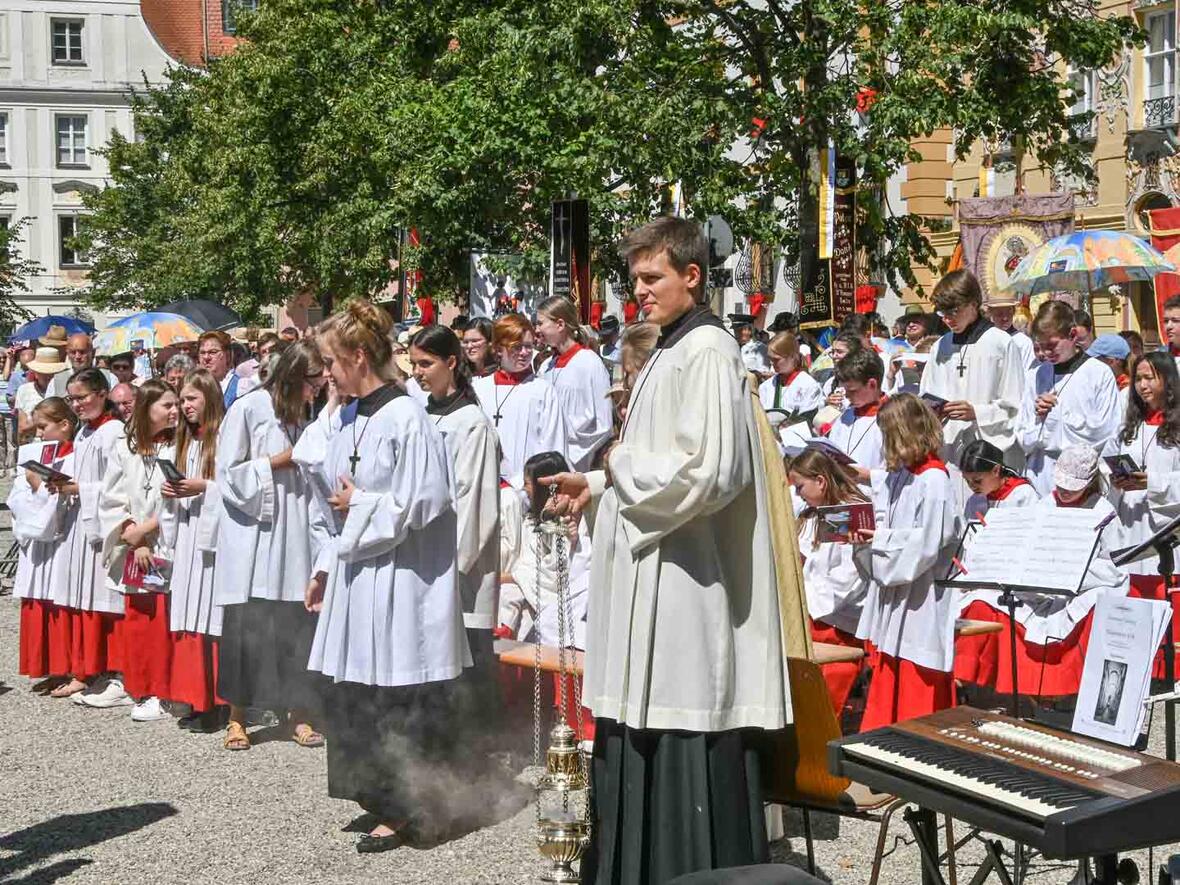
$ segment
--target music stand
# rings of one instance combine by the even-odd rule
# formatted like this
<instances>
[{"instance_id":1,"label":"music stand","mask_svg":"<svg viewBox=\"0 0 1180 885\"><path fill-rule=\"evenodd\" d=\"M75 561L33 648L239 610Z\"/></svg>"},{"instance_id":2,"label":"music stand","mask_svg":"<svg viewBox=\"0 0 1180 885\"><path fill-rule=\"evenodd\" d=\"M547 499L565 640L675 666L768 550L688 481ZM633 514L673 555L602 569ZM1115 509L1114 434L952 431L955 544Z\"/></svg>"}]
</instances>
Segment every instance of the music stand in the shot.
<instances>
[{"instance_id":1,"label":"music stand","mask_svg":"<svg viewBox=\"0 0 1180 885\"><path fill-rule=\"evenodd\" d=\"M1163 581L1165 590L1165 599L1171 607L1175 566L1175 548L1180 545L1180 516L1177 516L1161 529L1140 544L1116 551L1112 554L1112 561L1119 566L1141 561L1153 555L1158 556L1158 573ZM1166 757L1170 761L1176 761L1175 728L1175 684L1176 680L1175 665L1175 632L1173 618L1169 617L1165 635L1164 656L1165 676L1168 686L1169 697L1164 701Z\"/></svg>"}]
</instances>

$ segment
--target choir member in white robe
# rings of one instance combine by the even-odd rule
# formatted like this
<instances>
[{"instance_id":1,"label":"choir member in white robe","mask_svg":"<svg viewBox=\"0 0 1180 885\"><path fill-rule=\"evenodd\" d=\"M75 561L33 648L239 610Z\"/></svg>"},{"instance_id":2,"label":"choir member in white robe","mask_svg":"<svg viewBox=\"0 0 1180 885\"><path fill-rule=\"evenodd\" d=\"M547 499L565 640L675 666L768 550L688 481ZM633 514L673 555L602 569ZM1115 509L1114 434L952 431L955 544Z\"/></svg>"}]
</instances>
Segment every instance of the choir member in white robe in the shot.
<instances>
[{"instance_id":1,"label":"choir member in white robe","mask_svg":"<svg viewBox=\"0 0 1180 885\"><path fill-rule=\"evenodd\" d=\"M1041 305L1032 328L1044 360L1035 370L1029 372L1017 424L1018 436L1026 457L1026 475L1042 496L1052 493L1054 465L1062 450L1071 445L1088 445L1099 451L1117 434L1121 416L1118 388L1109 367L1079 351L1070 336L1073 312L1064 302L1050 301Z\"/></svg>"},{"instance_id":2,"label":"choir member in white robe","mask_svg":"<svg viewBox=\"0 0 1180 885\"><path fill-rule=\"evenodd\" d=\"M78 691L71 699L80 706L107 707L133 703L124 689L121 675L122 656L116 628L123 618L124 600L102 562L103 535L99 519L99 504L104 480L116 456L116 448L125 446L125 425L117 418L115 405L108 399L109 390L105 376L98 370L86 369L68 381L69 402L80 422L74 441L74 472L72 481L56 486L58 493L76 498L79 511L76 531L67 535L59 551L67 559L66 604L74 614L73 627L76 654L72 666L75 675L90 683L100 674L111 673L104 685L92 684L93 690Z\"/></svg>"},{"instance_id":3,"label":"choir member in white robe","mask_svg":"<svg viewBox=\"0 0 1180 885\"><path fill-rule=\"evenodd\" d=\"M1180 412L1180 379L1169 353L1156 352L1146 354L1136 363L1135 380L1130 396L1124 426L1107 447L1105 455L1130 457L1137 469L1128 473L1112 473L1110 499L1119 517L1107 532L1115 536L1114 546L1118 549L1142 544L1180 513ZM1157 586L1158 556L1125 565L1136 589L1150 590L1146 595L1162 597Z\"/></svg>"},{"instance_id":4,"label":"choir member in white robe","mask_svg":"<svg viewBox=\"0 0 1180 885\"><path fill-rule=\"evenodd\" d=\"M580 866L584 883L662 882L696 870L762 862L768 854L754 746L764 729L780 729L792 721L762 449L747 374L734 339L708 310L696 304L709 254L698 224L665 216L636 231L624 243L636 297L663 331L633 390L620 442L607 453L603 472L554 476L556 512L593 506L591 593L588 618L584 700L596 717L592 783L593 811L591 842Z\"/></svg>"},{"instance_id":5,"label":"choir member in white robe","mask_svg":"<svg viewBox=\"0 0 1180 885\"><path fill-rule=\"evenodd\" d=\"M162 485L161 535L165 545L173 551L173 564L170 582L170 628L174 638L170 700L190 705L193 713L179 720L182 728L207 734L220 730L214 676L223 612L213 601L217 528L220 500L213 480L218 432L225 410L217 381L206 370L194 370L179 384L182 419L177 433L177 467L185 479Z\"/></svg>"},{"instance_id":6,"label":"choir member in white robe","mask_svg":"<svg viewBox=\"0 0 1180 885\"><path fill-rule=\"evenodd\" d=\"M1010 336L1021 356L1021 365L1025 371L1035 368L1039 362L1032 338L1015 327L1013 320L1018 301L1007 295L993 293L988 297L986 310L988 319L996 328Z\"/></svg>"},{"instance_id":7,"label":"choir member in white robe","mask_svg":"<svg viewBox=\"0 0 1180 885\"><path fill-rule=\"evenodd\" d=\"M570 300L562 296L553 296L538 304L536 335L553 351L539 372L540 377L552 384L558 400L564 408L567 437L566 452L575 470L588 470L597 451L612 438L614 426L612 406L607 394L611 386L610 375L602 360L589 346L589 339L580 324L577 309Z\"/></svg>"},{"instance_id":8,"label":"choir member in white robe","mask_svg":"<svg viewBox=\"0 0 1180 885\"><path fill-rule=\"evenodd\" d=\"M884 369L881 359L875 352L862 349L848 356L837 365L836 374L839 383L845 390L846 406L828 432L828 439L864 470L882 469L885 465L882 436L877 421L877 415L884 400L880 389ZM868 483L861 481L867 494Z\"/></svg>"},{"instance_id":9,"label":"choir member in white robe","mask_svg":"<svg viewBox=\"0 0 1180 885\"><path fill-rule=\"evenodd\" d=\"M782 332L773 337L767 347L774 374L759 386L759 399L766 410L776 409L787 412L792 424L801 421L809 422L824 404L824 395L820 384L806 372L802 363L797 336L790 332Z\"/></svg>"},{"instance_id":10,"label":"choir member in white robe","mask_svg":"<svg viewBox=\"0 0 1180 885\"><path fill-rule=\"evenodd\" d=\"M951 331L942 336L932 351L921 376L919 391L946 401L939 414L944 424L944 445L940 456L955 472L965 445L977 439L988 441L1005 453L1017 448L1016 424L1024 383L1024 359L1011 336L995 327L980 314L981 294L977 279L968 270L956 270L943 277L934 289L933 300Z\"/></svg>"},{"instance_id":11,"label":"choir member in white robe","mask_svg":"<svg viewBox=\"0 0 1180 885\"><path fill-rule=\"evenodd\" d=\"M314 559L310 521L313 487L293 458L293 448L307 423L307 411L324 383L323 366L316 345L307 339L285 348L262 387L239 399L228 409L218 435L215 483L220 499L217 549L235 551L233 567L214 570L214 604L223 607L222 635L218 648L218 695L231 705L225 748L239 750L250 748L245 729L245 707L256 706L287 716L293 739L302 746L322 746L323 739L308 722L318 706L318 680L305 669L317 619L304 608L304 592Z\"/></svg>"},{"instance_id":12,"label":"choir member in white robe","mask_svg":"<svg viewBox=\"0 0 1180 885\"><path fill-rule=\"evenodd\" d=\"M912 394L900 394L884 404L878 416L884 439L887 470L871 471L871 486L877 529L858 533L854 562L869 584L856 634L873 647L872 677L861 728L867 730L953 706L953 676L955 590L936 585L947 573L960 535L960 504L945 465L936 453L943 444L940 424L929 407Z\"/></svg>"},{"instance_id":13,"label":"choir member in white robe","mask_svg":"<svg viewBox=\"0 0 1180 885\"><path fill-rule=\"evenodd\" d=\"M163 476L157 458L174 459L174 435L179 413L176 392L163 380L151 379L141 385L124 443L117 445L100 496L99 518L103 539L103 564L124 598L124 613L119 636L123 651L123 679L125 691L139 702L132 708L133 721L154 721L167 716L160 703L170 695L172 644L169 621L168 575L173 557L159 533Z\"/></svg>"},{"instance_id":14,"label":"choir member in white robe","mask_svg":"<svg viewBox=\"0 0 1180 885\"><path fill-rule=\"evenodd\" d=\"M500 477L518 490L523 487L523 465L530 457L541 452L556 451L567 454L568 433L563 409L552 383L533 375L531 365L535 334L530 323L522 316L512 314L496 320L494 333L500 368L490 376L473 379L473 388L484 411L491 421L500 441L501 455Z\"/></svg>"},{"instance_id":15,"label":"choir member in white robe","mask_svg":"<svg viewBox=\"0 0 1180 885\"><path fill-rule=\"evenodd\" d=\"M455 557L456 523L450 461L443 438L423 409L387 378L389 315L368 302L354 301L326 323L320 335L321 353L342 394L358 397L342 410L340 430L330 438L318 481L335 487L329 502L342 519L324 527L330 539L320 550L307 588L306 605L320 615L308 667L331 680L324 688L325 726L328 736L328 779L330 796L355 801L379 820L378 826L359 840L357 849L364 854L399 847L415 832L449 825L447 807L455 798L453 779L446 777L451 741L447 683L472 664L464 632Z\"/></svg>"}]
</instances>

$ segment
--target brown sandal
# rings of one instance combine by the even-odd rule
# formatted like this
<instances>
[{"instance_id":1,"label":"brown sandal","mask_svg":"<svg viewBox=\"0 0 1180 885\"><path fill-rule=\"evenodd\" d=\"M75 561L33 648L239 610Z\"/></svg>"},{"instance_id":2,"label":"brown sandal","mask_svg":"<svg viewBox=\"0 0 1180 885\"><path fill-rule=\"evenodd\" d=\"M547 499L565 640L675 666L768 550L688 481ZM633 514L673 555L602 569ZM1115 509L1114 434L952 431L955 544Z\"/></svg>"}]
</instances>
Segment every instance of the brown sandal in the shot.
<instances>
[{"instance_id":1,"label":"brown sandal","mask_svg":"<svg viewBox=\"0 0 1180 885\"><path fill-rule=\"evenodd\" d=\"M292 738L299 746L307 748L315 748L322 747L325 743L325 739L323 735L317 732L308 723L299 723L294 728L292 734Z\"/></svg>"},{"instance_id":2,"label":"brown sandal","mask_svg":"<svg viewBox=\"0 0 1180 885\"><path fill-rule=\"evenodd\" d=\"M48 695L53 698L65 698L86 690L89 686L83 681L76 679L73 679L60 685L48 692Z\"/></svg>"},{"instance_id":3,"label":"brown sandal","mask_svg":"<svg viewBox=\"0 0 1180 885\"><path fill-rule=\"evenodd\" d=\"M225 737L223 741L223 749L231 751L236 751L247 750L251 748L251 744L248 736L244 728L241 723L234 721L230 721L227 727Z\"/></svg>"}]
</instances>

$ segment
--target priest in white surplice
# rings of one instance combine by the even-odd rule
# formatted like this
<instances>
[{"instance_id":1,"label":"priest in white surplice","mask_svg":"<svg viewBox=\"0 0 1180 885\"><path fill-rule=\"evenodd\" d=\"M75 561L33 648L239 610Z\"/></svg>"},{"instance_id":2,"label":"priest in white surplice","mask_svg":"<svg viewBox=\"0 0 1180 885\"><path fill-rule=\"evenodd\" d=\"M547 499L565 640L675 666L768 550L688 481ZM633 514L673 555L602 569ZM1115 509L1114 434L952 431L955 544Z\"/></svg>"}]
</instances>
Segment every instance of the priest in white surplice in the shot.
<instances>
[{"instance_id":1,"label":"priest in white surplice","mask_svg":"<svg viewBox=\"0 0 1180 885\"><path fill-rule=\"evenodd\" d=\"M709 311L699 305L708 246L696 223L663 217L632 234L623 245L637 297L650 320L661 325L661 340L635 383L621 440L606 454L606 472L558 475L556 508L592 506L593 546L584 697L597 718L593 768L594 815L591 844L581 867L584 883L660 883L694 870L758 863L768 856L754 743L764 729L780 729L792 721L762 457L749 383L736 343Z\"/></svg>"},{"instance_id":2,"label":"priest in white surplice","mask_svg":"<svg viewBox=\"0 0 1180 885\"><path fill-rule=\"evenodd\" d=\"M1010 335L994 327L981 313L982 294L977 279L968 270L955 270L943 277L935 287L932 300L940 315L951 330L940 339L932 351L921 377L919 393L946 401L940 411L937 402L932 403L944 424L944 446L941 456L949 466L957 465L964 448L975 439L984 439L1019 461L1019 449L1014 432L1023 389L1024 357Z\"/></svg>"}]
</instances>

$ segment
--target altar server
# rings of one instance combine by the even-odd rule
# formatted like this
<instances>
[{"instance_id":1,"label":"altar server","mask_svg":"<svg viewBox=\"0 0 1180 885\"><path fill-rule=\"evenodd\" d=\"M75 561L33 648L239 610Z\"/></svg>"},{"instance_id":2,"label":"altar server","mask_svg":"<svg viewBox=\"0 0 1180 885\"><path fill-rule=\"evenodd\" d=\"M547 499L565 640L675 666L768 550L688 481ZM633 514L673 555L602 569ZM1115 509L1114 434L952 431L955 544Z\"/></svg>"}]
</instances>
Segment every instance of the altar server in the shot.
<instances>
[{"instance_id":1,"label":"altar server","mask_svg":"<svg viewBox=\"0 0 1180 885\"><path fill-rule=\"evenodd\" d=\"M931 409L915 395L901 394L887 401L878 414L887 469L871 471L871 485L877 528L856 533L855 563L869 585L856 635L871 645L870 660L872 678L861 728L865 731L953 706L953 645L956 598L953 590L935 584L946 575L960 535L959 500L938 450L944 446L941 426Z\"/></svg>"},{"instance_id":2,"label":"altar server","mask_svg":"<svg viewBox=\"0 0 1180 885\"><path fill-rule=\"evenodd\" d=\"M21 600L18 673L32 677L51 677L33 686L33 690L55 697L64 697L86 687L86 683L71 674L71 613L61 598L66 596L68 558L56 554L66 534L76 530L77 507L70 497L53 492L35 472L19 468L7 501L12 518L12 534L18 548L12 595ZM67 476L73 473L73 440L78 420L61 397L48 397L32 409L31 422L37 438L53 450L51 466Z\"/></svg>"},{"instance_id":3,"label":"altar server","mask_svg":"<svg viewBox=\"0 0 1180 885\"><path fill-rule=\"evenodd\" d=\"M1113 375L1107 366L1080 351L1073 339L1074 311L1063 301L1046 301L1039 309L1033 323L1033 335L1044 361L1028 375L1018 422L1018 437L1027 459L1025 475L1043 497L1053 491L1054 464L1064 448L1074 445L1088 445L1098 452L1117 434L1121 415L1119 392Z\"/></svg>"},{"instance_id":4,"label":"altar server","mask_svg":"<svg viewBox=\"0 0 1180 885\"><path fill-rule=\"evenodd\" d=\"M552 384L565 413L567 440L565 451L576 470L589 469L595 453L611 439L613 432L613 415L608 393L611 386L609 374L602 360L589 345L588 335L580 324L577 309L570 300L562 296L551 296L537 306L537 335L553 352L542 366L540 377Z\"/></svg>"},{"instance_id":5,"label":"altar server","mask_svg":"<svg viewBox=\"0 0 1180 885\"><path fill-rule=\"evenodd\" d=\"M103 535L103 563L124 597L124 617L118 628L123 652L124 689L137 701L130 714L134 722L156 721L168 716L160 701L168 698L171 678L172 637L170 631L167 576L173 555L158 532L163 475L156 458L174 458L174 435L179 413L176 392L163 380L151 379L141 385L124 443L117 446L102 487L99 516Z\"/></svg>"},{"instance_id":6,"label":"altar server","mask_svg":"<svg viewBox=\"0 0 1180 885\"><path fill-rule=\"evenodd\" d=\"M764 408L782 410L792 417L792 421L810 421L824 402L824 395L820 384L807 373L803 365L797 336L792 332L781 332L772 338L768 346L770 361L775 374L759 385L759 396Z\"/></svg>"},{"instance_id":7,"label":"altar server","mask_svg":"<svg viewBox=\"0 0 1180 885\"><path fill-rule=\"evenodd\" d=\"M523 486L523 465L532 455L545 451L559 451L565 454L569 437L564 413L558 396L551 382L533 375L532 362L535 339L533 327L526 318L518 314L510 314L497 320L494 327L494 341L499 367L492 375L474 379L473 388L484 411L491 421L500 441L501 453L501 478L519 491Z\"/></svg>"},{"instance_id":8,"label":"altar server","mask_svg":"<svg viewBox=\"0 0 1180 885\"><path fill-rule=\"evenodd\" d=\"M959 464L963 480L972 493L965 506L964 523L984 521L991 509L1030 506L1038 501L1040 497L1030 483L1004 461L1003 454L994 445L978 439L965 448ZM999 657L1000 634L991 633L972 636L957 636L955 642L955 678L961 681L990 686L995 684ZM959 594L958 616L966 619L1006 623L1007 618L998 602L999 592L988 590L973 590Z\"/></svg>"},{"instance_id":9,"label":"altar server","mask_svg":"<svg viewBox=\"0 0 1180 885\"><path fill-rule=\"evenodd\" d=\"M99 506L103 483L124 444L126 428L116 415L116 406L108 399L109 387L105 376L99 369L86 369L74 375L67 383L70 405L81 423L74 441L74 479L55 488L60 494L76 496L79 504L78 531L68 535L61 548L68 560L68 606L74 614L71 672L87 683L106 671L111 676L103 684L74 694L72 700L83 707L106 708L134 704L125 690L121 674L122 656L117 627L123 619L124 599L102 562L103 533L99 517Z\"/></svg>"},{"instance_id":10,"label":"altar server","mask_svg":"<svg viewBox=\"0 0 1180 885\"><path fill-rule=\"evenodd\" d=\"M320 612L308 667L332 680L324 689L329 794L334 798L353 800L379 821L356 845L361 853L389 850L403 844L414 832L447 824L447 806L455 800L453 781L444 776L448 749L447 684L471 664L464 629L455 562L456 523L448 452L431 418L390 379L389 314L370 303L355 299L323 325L319 338L322 356L341 394L357 397L341 413L342 428L331 437L319 477L335 489L329 501L340 518L326 527L331 538L318 555L305 596L307 609Z\"/></svg>"},{"instance_id":11,"label":"altar server","mask_svg":"<svg viewBox=\"0 0 1180 885\"><path fill-rule=\"evenodd\" d=\"M845 392L846 406L828 432L828 439L852 459L860 467L868 470L884 468L885 464L881 432L876 419L884 400L881 389L884 367L880 357L874 350L862 349L847 356L837 364L835 375L838 384Z\"/></svg>"},{"instance_id":12,"label":"altar server","mask_svg":"<svg viewBox=\"0 0 1180 885\"><path fill-rule=\"evenodd\" d=\"M965 446L976 439L984 439L1005 452L1016 447L1016 420L1021 402L1025 361L1012 337L995 327L980 313L982 296L978 281L969 270L957 270L944 275L933 291L933 303L951 331L942 336L927 362L920 381L920 392L946 400L938 415L943 422L944 445L940 454L944 462L956 465Z\"/></svg>"},{"instance_id":13,"label":"altar server","mask_svg":"<svg viewBox=\"0 0 1180 885\"><path fill-rule=\"evenodd\" d=\"M812 637L815 641L862 649L865 643L855 635L867 590L867 582L853 562L853 546L848 543L820 542L817 533L818 520L814 509L819 507L868 501L853 473L816 448L807 448L790 463L789 478L795 492L807 505L799 524L799 548L804 560L803 577ZM863 667L862 662L825 664L822 672L838 718Z\"/></svg>"},{"instance_id":14,"label":"altar server","mask_svg":"<svg viewBox=\"0 0 1180 885\"><path fill-rule=\"evenodd\" d=\"M171 579L170 628L174 637L169 699L190 705L193 712L179 721L180 728L208 734L220 730L216 693L217 638L221 635L222 609L213 603L217 525L220 502L214 481L218 432L225 413L222 392L215 378L204 369L190 372L180 386L180 408L183 418L178 427L175 464L185 479L176 482L166 481L162 487L164 502L160 520L162 536L166 545L174 551ZM227 567L234 567L231 553L226 555Z\"/></svg>"},{"instance_id":15,"label":"altar server","mask_svg":"<svg viewBox=\"0 0 1180 885\"><path fill-rule=\"evenodd\" d=\"M323 738L308 721L317 703L316 678L305 670L315 628L315 616L304 609L304 593L314 557L309 521L312 488L292 458L292 449L309 420L309 409L324 383L323 365L315 342L306 339L284 349L262 387L239 398L227 412L218 436L215 482L223 506L218 521L217 551L232 554L214 573L214 604L223 607L222 635L218 648L217 694L232 705L224 745L229 750L248 750L250 743L245 731L245 707L254 706L278 712L290 727L293 741L308 748L322 746Z\"/></svg>"}]
</instances>

